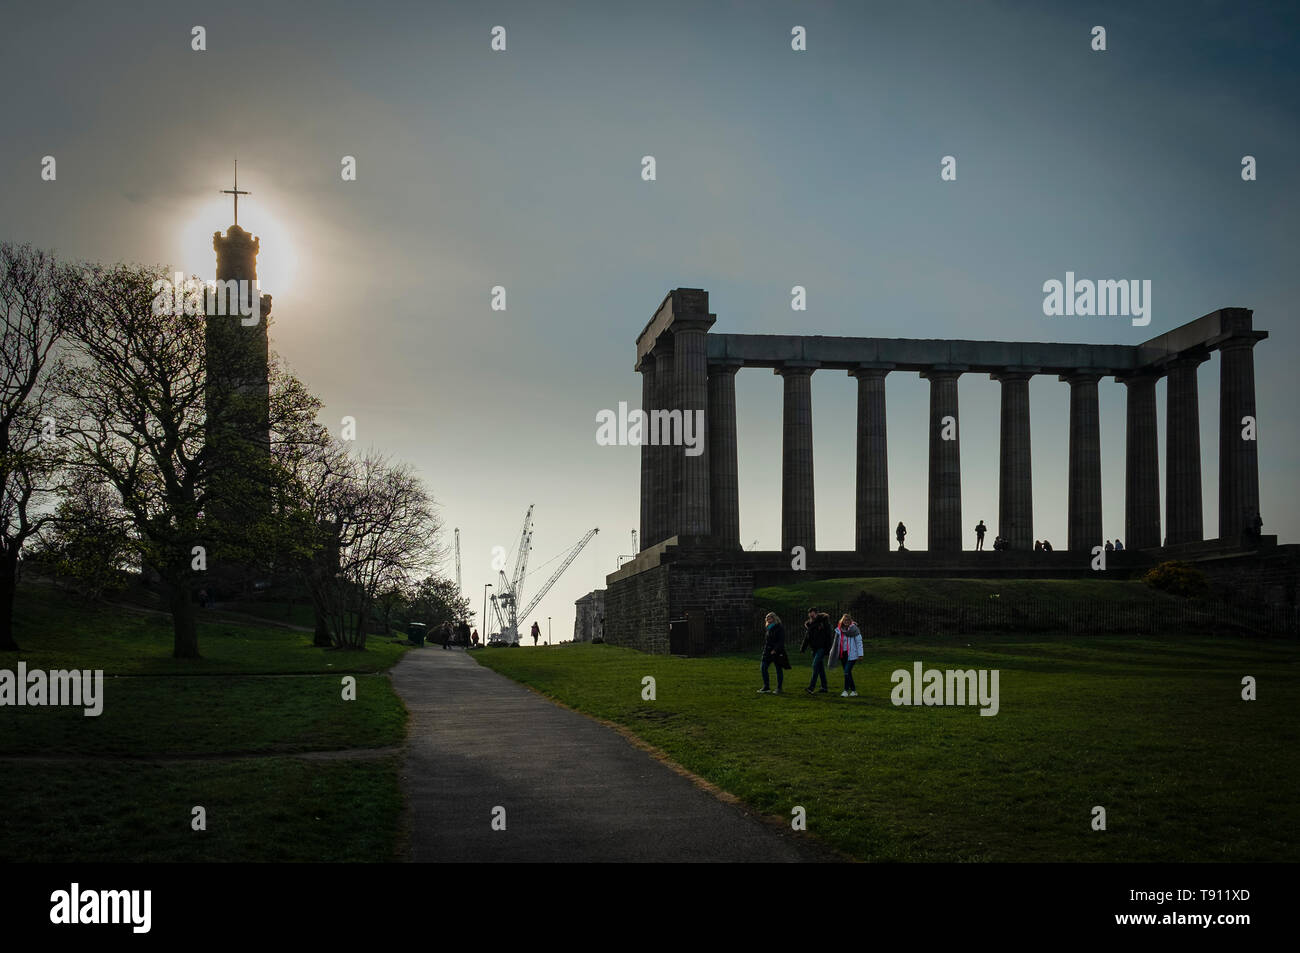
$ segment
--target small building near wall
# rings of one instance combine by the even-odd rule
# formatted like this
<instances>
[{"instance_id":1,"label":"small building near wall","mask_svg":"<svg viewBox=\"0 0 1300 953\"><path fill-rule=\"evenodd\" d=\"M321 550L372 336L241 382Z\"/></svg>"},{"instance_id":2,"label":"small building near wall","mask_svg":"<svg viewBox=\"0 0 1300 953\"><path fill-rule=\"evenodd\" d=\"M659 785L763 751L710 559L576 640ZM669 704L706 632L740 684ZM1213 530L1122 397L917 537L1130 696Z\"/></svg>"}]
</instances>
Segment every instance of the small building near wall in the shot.
<instances>
[{"instance_id":1,"label":"small building near wall","mask_svg":"<svg viewBox=\"0 0 1300 953\"><path fill-rule=\"evenodd\" d=\"M605 605L605 590L598 588L575 601L575 621L573 641L589 643L597 639L603 641Z\"/></svg>"}]
</instances>

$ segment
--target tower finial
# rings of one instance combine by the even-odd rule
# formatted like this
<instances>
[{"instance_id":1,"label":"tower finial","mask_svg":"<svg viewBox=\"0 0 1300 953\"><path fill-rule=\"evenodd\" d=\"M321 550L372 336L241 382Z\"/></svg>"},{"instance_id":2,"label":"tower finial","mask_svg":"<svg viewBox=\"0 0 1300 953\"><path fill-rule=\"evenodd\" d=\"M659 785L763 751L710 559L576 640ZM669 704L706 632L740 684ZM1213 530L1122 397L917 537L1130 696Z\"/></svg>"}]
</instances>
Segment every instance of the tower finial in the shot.
<instances>
[{"instance_id":1,"label":"tower finial","mask_svg":"<svg viewBox=\"0 0 1300 953\"><path fill-rule=\"evenodd\" d=\"M248 195L252 193L239 190L237 180L237 158L234 161L234 187L230 190L221 190L222 194L232 194L234 201L234 225L238 226L238 199L239 195Z\"/></svg>"}]
</instances>

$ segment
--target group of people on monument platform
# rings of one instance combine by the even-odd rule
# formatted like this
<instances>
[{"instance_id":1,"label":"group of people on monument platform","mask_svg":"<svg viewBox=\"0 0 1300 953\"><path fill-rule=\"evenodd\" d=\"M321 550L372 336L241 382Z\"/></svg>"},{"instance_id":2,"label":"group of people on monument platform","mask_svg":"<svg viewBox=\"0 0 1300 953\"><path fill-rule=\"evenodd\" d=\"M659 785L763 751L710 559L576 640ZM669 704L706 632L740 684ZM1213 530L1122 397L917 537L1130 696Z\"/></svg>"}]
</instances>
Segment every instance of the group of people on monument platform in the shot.
<instances>
[{"instance_id":1,"label":"group of people on monument platform","mask_svg":"<svg viewBox=\"0 0 1300 953\"><path fill-rule=\"evenodd\" d=\"M982 518L975 527L976 551L984 551L984 543L988 529ZM1005 551L1013 548L1011 540L1000 534L996 534L991 547L995 551ZM904 542L907 532L905 525L900 520L894 533L898 542L899 551L905 550ZM1034 540L1033 552L1052 552L1053 548L1049 540ZM1117 538L1113 543L1107 539L1104 547L1106 552L1123 552L1124 548L1122 541ZM1253 522L1248 524L1247 535L1253 533L1256 539L1259 535L1258 526Z\"/></svg>"},{"instance_id":2,"label":"group of people on monument platform","mask_svg":"<svg viewBox=\"0 0 1300 953\"><path fill-rule=\"evenodd\" d=\"M842 668L844 687L840 697L854 697L858 695L852 673L853 667L863 655L863 639L860 629L848 613L843 614L837 625L833 625L828 614L813 607L808 610L808 616L804 624L805 633L800 652L812 649L812 675L809 685L803 690L809 695L828 692L826 665L828 660ZM786 652L784 626L776 612L768 612L765 618L765 638L760 670L763 686L758 693L780 694L783 690L784 671L793 667ZM776 689L770 688L769 667L776 667Z\"/></svg>"},{"instance_id":3,"label":"group of people on monument platform","mask_svg":"<svg viewBox=\"0 0 1300 953\"><path fill-rule=\"evenodd\" d=\"M975 551L984 551L984 545L987 527L982 519L975 527L976 542ZM1013 548L1011 540L1000 534L996 534L991 548L996 551L1005 551ZM899 552L906 549L904 543L907 532L905 524L900 520L895 531ZM1050 542L1046 540L1036 540L1034 546L1034 552L1051 552L1052 548ZM1124 548L1117 542L1116 549L1121 550Z\"/></svg>"},{"instance_id":4,"label":"group of people on monument platform","mask_svg":"<svg viewBox=\"0 0 1300 953\"><path fill-rule=\"evenodd\" d=\"M982 519L975 527L976 541L976 551L984 551L984 541L987 530L985 523ZM1000 551L1007 550L1011 548L1010 540L998 533L995 537L991 548L996 551Z\"/></svg>"},{"instance_id":5,"label":"group of people on monument platform","mask_svg":"<svg viewBox=\"0 0 1300 953\"><path fill-rule=\"evenodd\" d=\"M1263 521L1257 510L1248 510L1242 532L1244 540L1248 543L1258 543L1262 538ZM982 518L974 528L976 539L975 551L983 551L985 538L988 530ZM1010 539L998 533L992 544L992 549L996 551L1009 550L1013 548ZM905 551L904 541L907 534L906 526L900 520L895 531L899 551ZM1124 544L1117 537L1114 541L1106 540L1104 547L1106 552L1124 552ZM1053 548L1049 540L1035 540L1033 552L1052 552Z\"/></svg>"}]
</instances>

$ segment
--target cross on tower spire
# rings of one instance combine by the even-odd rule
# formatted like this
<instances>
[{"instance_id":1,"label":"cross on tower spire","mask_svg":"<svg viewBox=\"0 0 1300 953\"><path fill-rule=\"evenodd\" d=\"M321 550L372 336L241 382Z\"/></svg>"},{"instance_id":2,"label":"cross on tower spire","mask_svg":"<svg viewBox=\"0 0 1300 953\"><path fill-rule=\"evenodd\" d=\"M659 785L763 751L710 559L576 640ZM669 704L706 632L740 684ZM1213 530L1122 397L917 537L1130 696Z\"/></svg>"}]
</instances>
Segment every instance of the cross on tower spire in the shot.
<instances>
[{"instance_id":1,"label":"cross on tower spire","mask_svg":"<svg viewBox=\"0 0 1300 953\"><path fill-rule=\"evenodd\" d=\"M248 195L252 193L239 190L237 183L237 158L234 161L234 187L230 190L221 190L221 194L232 194L234 202L234 224L238 226L238 199L239 195Z\"/></svg>"}]
</instances>

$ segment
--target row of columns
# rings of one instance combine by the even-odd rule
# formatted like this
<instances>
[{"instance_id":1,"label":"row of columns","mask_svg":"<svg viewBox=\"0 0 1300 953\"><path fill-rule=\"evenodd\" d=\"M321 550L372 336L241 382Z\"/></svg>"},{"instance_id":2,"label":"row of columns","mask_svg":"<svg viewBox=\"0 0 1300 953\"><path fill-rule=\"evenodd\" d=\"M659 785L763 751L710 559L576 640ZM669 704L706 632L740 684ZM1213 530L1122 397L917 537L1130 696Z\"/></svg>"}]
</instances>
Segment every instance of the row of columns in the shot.
<instances>
[{"instance_id":1,"label":"row of columns","mask_svg":"<svg viewBox=\"0 0 1300 953\"><path fill-rule=\"evenodd\" d=\"M644 548L676 535L709 537L725 548L740 548L735 376L743 361L707 362L706 327L682 321L641 361L643 408L705 411L705 451L692 458L679 447L643 445L641 519ZM1115 378L1126 386L1125 535L1131 550L1162 546L1155 384L1167 375L1165 543L1175 544L1203 539L1197 368L1211 353L1203 347L1180 354L1161 365ZM1258 509L1258 460L1255 440L1243 438L1243 418L1255 417L1253 347L1263 332L1245 332L1215 343L1221 355L1219 504L1220 538L1237 541ZM940 552L961 551L963 540L958 381L966 366L932 366L920 375L930 382L928 548ZM783 379L782 466L782 549L816 550L811 382L817 363L791 361L774 371ZM892 548L889 518L885 377L895 365L869 363L849 372L858 381L855 545L858 552L884 552ZM1016 550L1030 550L1034 540L1029 383L1041 368L1009 367L989 375L1001 384L998 531ZM1058 375L1070 387L1067 524L1069 550L1088 551L1103 539L1098 372L1082 370Z\"/></svg>"}]
</instances>

